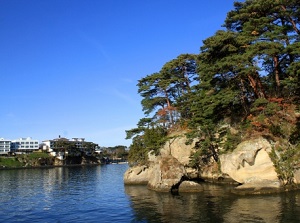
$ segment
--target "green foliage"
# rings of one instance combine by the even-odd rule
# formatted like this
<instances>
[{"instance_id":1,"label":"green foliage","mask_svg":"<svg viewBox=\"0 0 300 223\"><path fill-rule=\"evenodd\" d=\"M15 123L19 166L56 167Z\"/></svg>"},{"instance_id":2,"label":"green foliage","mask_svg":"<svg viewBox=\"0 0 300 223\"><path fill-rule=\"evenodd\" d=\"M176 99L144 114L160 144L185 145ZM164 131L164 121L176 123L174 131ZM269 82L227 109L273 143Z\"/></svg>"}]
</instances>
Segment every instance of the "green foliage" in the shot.
<instances>
[{"instance_id":1,"label":"green foliage","mask_svg":"<svg viewBox=\"0 0 300 223\"><path fill-rule=\"evenodd\" d=\"M50 154L49 153L39 152L35 152L25 155L30 159L45 158L49 158L50 156Z\"/></svg>"},{"instance_id":2,"label":"green foliage","mask_svg":"<svg viewBox=\"0 0 300 223\"><path fill-rule=\"evenodd\" d=\"M24 163L20 160L27 160L28 162L32 162L39 159L40 158L48 158L52 157L47 153L39 152L32 152L34 153L27 154L17 155L13 157L0 157L0 167L13 168L23 167L24 165Z\"/></svg>"},{"instance_id":3,"label":"green foliage","mask_svg":"<svg viewBox=\"0 0 300 223\"><path fill-rule=\"evenodd\" d=\"M76 147L76 143L72 141L69 141L65 139L60 139L54 142L54 148L57 150L62 151L66 151L70 150L74 148L75 149Z\"/></svg>"},{"instance_id":4,"label":"green foliage","mask_svg":"<svg viewBox=\"0 0 300 223\"><path fill-rule=\"evenodd\" d=\"M159 155L159 150L165 143L167 139L167 132L165 128L159 127L150 127L152 128L147 128L142 135L138 135L133 138L133 141L130 147L128 158L129 162L133 163L146 164L148 159L148 153L152 151L155 155Z\"/></svg>"},{"instance_id":5,"label":"green foliage","mask_svg":"<svg viewBox=\"0 0 300 223\"><path fill-rule=\"evenodd\" d=\"M268 104L268 100L264 98L259 98L255 100L252 105L253 109L252 107L251 112L255 112L258 108L262 106L263 107L264 107Z\"/></svg>"},{"instance_id":6,"label":"green foliage","mask_svg":"<svg viewBox=\"0 0 300 223\"><path fill-rule=\"evenodd\" d=\"M272 150L270 154L269 154L271 159L274 164L275 169L277 173L278 177L284 184L288 185L293 184L294 176L294 172L297 168L300 156L300 148L299 144L298 146L286 145L288 146L276 148L278 149L272 148Z\"/></svg>"},{"instance_id":7,"label":"green foliage","mask_svg":"<svg viewBox=\"0 0 300 223\"><path fill-rule=\"evenodd\" d=\"M295 145L298 144L300 144L300 118L297 118L296 125L295 125L290 137L290 142Z\"/></svg>"},{"instance_id":8,"label":"green foliage","mask_svg":"<svg viewBox=\"0 0 300 223\"><path fill-rule=\"evenodd\" d=\"M191 91L192 84L197 80L196 73L196 56L191 54L183 54L166 63L159 72L154 73L143 78L138 81L138 92L143 98L141 102L145 116L154 113L153 121L155 121L169 127L173 126L181 115L178 111L175 106L188 106L184 96ZM188 116L188 109L181 110L183 116Z\"/></svg>"},{"instance_id":9,"label":"green foliage","mask_svg":"<svg viewBox=\"0 0 300 223\"><path fill-rule=\"evenodd\" d=\"M131 146L130 144L130 148L128 156L128 162L131 164L146 164L147 162L147 155L148 151L146 147L144 147L142 136L137 135L133 140Z\"/></svg>"},{"instance_id":10,"label":"green foliage","mask_svg":"<svg viewBox=\"0 0 300 223\"><path fill-rule=\"evenodd\" d=\"M216 161L218 161L218 143L220 139L219 137L216 137L215 133L216 128L212 125L208 125L204 126L196 132L194 132L193 137L195 137L199 138L199 140L196 144L195 146L196 152L191 155L190 158L190 162L189 164L190 166L199 170L202 166L207 164L210 163L212 158Z\"/></svg>"},{"instance_id":11,"label":"green foliage","mask_svg":"<svg viewBox=\"0 0 300 223\"><path fill-rule=\"evenodd\" d=\"M230 152L234 150L237 146L242 141L241 138L240 134L233 134L229 131L227 131L227 134L225 138L226 138L224 144L223 143L223 148L224 152Z\"/></svg>"},{"instance_id":12,"label":"green foliage","mask_svg":"<svg viewBox=\"0 0 300 223\"><path fill-rule=\"evenodd\" d=\"M280 108L278 104L273 102L271 102L264 98L258 98L253 102L251 110L250 110L252 114L257 115L262 115L271 116L276 114L276 112L280 110ZM262 117L263 119L266 117Z\"/></svg>"},{"instance_id":13,"label":"green foliage","mask_svg":"<svg viewBox=\"0 0 300 223\"><path fill-rule=\"evenodd\" d=\"M271 102L267 104L265 112L266 115L271 116L275 114L280 110L281 110L281 109L277 103L275 103Z\"/></svg>"},{"instance_id":14,"label":"green foliage","mask_svg":"<svg viewBox=\"0 0 300 223\"><path fill-rule=\"evenodd\" d=\"M126 159L127 159L128 155L127 147L123 145L119 145L112 147L108 147L104 150L105 154L105 156L107 156L113 158L112 156L119 158Z\"/></svg>"},{"instance_id":15,"label":"green foliage","mask_svg":"<svg viewBox=\"0 0 300 223\"><path fill-rule=\"evenodd\" d=\"M12 158L0 157L0 167L12 168L21 167L23 166L23 163L19 162L17 158L13 157Z\"/></svg>"},{"instance_id":16,"label":"green foliage","mask_svg":"<svg viewBox=\"0 0 300 223\"><path fill-rule=\"evenodd\" d=\"M276 125L272 124L269 128L271 133L273 133L271 134L277 137L283 136L284 133L282 131L280 125Z\"/></svg>"},{"instance_id":17,"label":"green foliage","mask_svg":"<svg viewBox=\"0 0 300 223\"><path fill-rule=\"evenodd\" d=\"M198 149L197 151L192 154L191 153L189 165L190 167L195 169L199 171L200 170L202 166L207 164L207 160L204 158L202 158L204 154L205 157L207 156L205 154L207 154L205 150Z\"/></svg>"},{"instance_id":18,"label":"green foliage","mask_svg":"<svg viewBox=\"0 0 300 223\"><path fill-rule=\"evenodd\" d=\"M193 138L197 136L200 140L196 144L195 148L196 150L190 157L190 161L189 166L197 169L198 170L214 161L215 162L219 162L218 158L219 154L228 152L234 150L241 141L240 133L233 134L230 129L230 126L226 125L222 125L217 127L207 126L200 131L196 134L189 135Z\"/></svg>"},{"instance_id":19,"label":"green foliage","mask_svg":"<svg viewBox=\"0 0 300 223\"><path fill-rule=\"evenodd\" d=\"M93 153L98 145L94 143L90 142L84 142L70 141L66 139L62 138L54 142L54 150L61 152L67 152L67 155L70 156L80 156L83 154L93 154Z\"/></svg>"}]
</instances>

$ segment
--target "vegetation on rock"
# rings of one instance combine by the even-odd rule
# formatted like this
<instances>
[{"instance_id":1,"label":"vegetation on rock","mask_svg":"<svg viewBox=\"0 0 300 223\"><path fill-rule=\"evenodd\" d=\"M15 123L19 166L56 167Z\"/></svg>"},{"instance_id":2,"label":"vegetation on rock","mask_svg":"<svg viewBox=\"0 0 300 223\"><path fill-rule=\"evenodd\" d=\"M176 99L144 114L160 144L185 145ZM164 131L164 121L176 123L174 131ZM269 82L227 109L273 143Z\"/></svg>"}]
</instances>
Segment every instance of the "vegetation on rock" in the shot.
<instances>
[{"instance_id":1,"label":"vegetation on rock","mask_svg":"<svg viewBox=\"0 0 300 223\"><path fill-rule=\"evenodd\" d=\"M199 168L211 160L217 161L220 153L234 149L239 142L253 137L262 136L274 145L271 156L280 179L286 183L291 183L293 178L293 171L298 168L300 141L299 133L300 127L299 101L300 91L300 2L295 0L246 0L242 2L235 2L233 10L228 13L222 30L217 31L214 35L204 40L199 55L183 54L165 64L160 71L145 77L138 81L138 92L142 97L142 105L146 118L141 119L137 128L126 131L128 138L133 138L133 142L130 148L129 161L145 163L147 153L152 150L157 153L159 148L167 139L168 134L175 130L182 129L187 130L190 137L200 139L196 146L196 152L191 157L191 166Z\"/></svg>"},{"instance_id":2,"label":"vegetation on rock","mask_svg":"<svg viewBox=\"0 0 300 223\"><path fill-rule=\"evenodd\" d=\"M0 157L0 168L13 168L28 167L32 167L48 165L52 165L53 161L54 161L54 157L52 157L47 153L39 152L35 152L30 154L25 154L8 157Z\"/></svg>"}]
</instances>

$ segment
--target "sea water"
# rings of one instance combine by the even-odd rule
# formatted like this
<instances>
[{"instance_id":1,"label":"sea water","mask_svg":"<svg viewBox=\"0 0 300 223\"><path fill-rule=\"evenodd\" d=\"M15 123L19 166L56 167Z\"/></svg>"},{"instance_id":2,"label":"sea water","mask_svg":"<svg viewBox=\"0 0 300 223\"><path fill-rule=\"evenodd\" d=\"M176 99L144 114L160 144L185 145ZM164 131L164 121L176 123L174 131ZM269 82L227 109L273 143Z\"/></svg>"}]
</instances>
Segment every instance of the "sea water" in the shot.
<instances>
[{"instance_id":1,"label":"sea water","mask_svg":"<svg viewBox=\"0 0 300 223\"><path fill-rule=\"evenodd\" d=\"M169 193L160 193L148 190L145 186L124 186L123 176L128 167L127 163L110 165L45 168L30 169L0 170L0 222L8 223L13 222L86 222L178 222L226 222L230 223L241 222L268 222L272 223L281 222L300 222L300 191L279 194L265 195L238 196L230 193L230 186L207 184L203 184L203 192L195 193L183 193L175 196Z\"/></svg>"}]
</instances>

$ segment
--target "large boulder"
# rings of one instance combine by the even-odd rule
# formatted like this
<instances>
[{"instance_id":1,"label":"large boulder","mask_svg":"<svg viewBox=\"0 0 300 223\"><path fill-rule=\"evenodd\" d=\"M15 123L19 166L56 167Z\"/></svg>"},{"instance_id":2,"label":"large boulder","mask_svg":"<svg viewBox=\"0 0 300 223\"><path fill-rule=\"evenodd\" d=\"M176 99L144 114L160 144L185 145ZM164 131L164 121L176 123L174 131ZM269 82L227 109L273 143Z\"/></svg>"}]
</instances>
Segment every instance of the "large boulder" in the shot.
<instances>
[{"instance_id":1,"label":"large boulder","mask_svg":"<svg viewBox=\"0 0 300 223\"><path fill-rule=\"evenodd\" d=\"M194 148L196 140L195 140L190 144L186 144L187 140L186 136L182 135L179 135L168 141L166 143L160 151L160 153L162 156L166 156L170 155L177 159L179 162L185 166L189 164L191 153L195 150L192 148Z\"/></svg>"},{"instance_id":2,"label":"large boulder","mask_svg":"<svg viewBox=\"0 0 300 223\"><path fill-rule=\"evenodd\" d=\"M255 184L256 182L260 184L263 182L268 182L269 185L275 185L277 186L279 181L272 161L269 156L271 150L271 146L269 142L264 138L260 137L260 138L250 140L242 142L238 146L233 152L221 155L220 156L221 171L229 176L236 181L243 184ZM272 184L273 181L276 184Z\"/></svg>"},{"instance_id":3,"label":"large boulder","mask_svg":"<svg viewBox=\"0 0 300 223\"><path fill-rule=\"evenodd\" d=\"M124 184L130 185L143 184L147 184L149 180L149 169L148 167L144 165L145 166L138 166L132 167L127 170L124 175Z\"/></svg>"},{"instance_id":4,"label":"large boulder","mask_svg":"<svg viewBox=\"0 0 300 223\"><path fill-rule=\"evenodd\" d=\"M149 172L149 179L148 184L148 188L153 190L163 192L168 192L172 190L170 189L181 182L182 177L186 175L186 172L183 165L175 158L174 157L169 155L170 156L159 156Z\"/></svg>"}]
</instances>

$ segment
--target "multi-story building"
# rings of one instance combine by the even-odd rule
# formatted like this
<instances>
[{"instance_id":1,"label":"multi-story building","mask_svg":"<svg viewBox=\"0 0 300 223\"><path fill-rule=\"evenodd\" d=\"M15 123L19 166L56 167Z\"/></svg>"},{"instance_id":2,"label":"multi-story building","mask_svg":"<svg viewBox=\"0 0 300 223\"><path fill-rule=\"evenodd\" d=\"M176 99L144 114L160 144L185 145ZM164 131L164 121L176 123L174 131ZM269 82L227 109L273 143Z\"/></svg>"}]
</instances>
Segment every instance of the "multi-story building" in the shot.
<instances>
[{"instance_id":1,"label":"multi-story building","mask_svg":"<svg viewBox=\"0 0 300 223\"><path fill-rule=\"evenodd\" d=\"M57 146L59 143L60 142L68 142L69 140L69 139L58 136L60 137L52 140L46 140L42 141L43 145L43 147L42 147L44 151L49 152L52 156L56 156L59 159L63 159L65 154L65 152L58 149Z\"/></svg>"},{"instance_id":2,"label":"multi-story building","mask_svg":"<svg viewBox=\"0 0 300 223\"><path fill-rule=\"evenodd\" d=\"M5 140L4 138L0 138L0 155L4 155L9 153L11 148L11 140Z\"/></svg>"},{"instance_id":3,"label":"multi-story building","mask_svg":"<svg viewBox=\"0 0 300 223\"><path fill-rule=\"evenodd\" d=\"M31 137L26 137L28 138L21 138L14 140L11 141L11 152L20 153L27 153L31 152L36 151L39 149L39 141L37 140L32 139Z\"/></svg>"},{"instance_id":4,"label":"multi-story building","mask_svg":"<svg viewBox=\"0 0 300 223\"><path fill-rule=\"evenodd\" d=\"M75 142L77 147L80 148L82 147L84 142L85 142L85 138L73 138L69 141L74 142Z\"/></svg>"},{"instance_id":5,"label":"multi-story building","mask_svg":"<svg viewBox=\"0 0 300 223\"><path fill-rule=\"evenodd\" d=\"M60 137L52 140L44 140L43 143L43 150L48 152L53 156L57 157L59 159L64 159L66 155L73 156L79 156L83 153L86 155L91 155L95 150L96 146L97 145L91 142L86 142L84 138L72 138L71 140L58 136ZM91 144L90 148L87 148L89 144L90 146Z\"/></svg>"}]
</instances>

